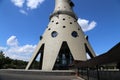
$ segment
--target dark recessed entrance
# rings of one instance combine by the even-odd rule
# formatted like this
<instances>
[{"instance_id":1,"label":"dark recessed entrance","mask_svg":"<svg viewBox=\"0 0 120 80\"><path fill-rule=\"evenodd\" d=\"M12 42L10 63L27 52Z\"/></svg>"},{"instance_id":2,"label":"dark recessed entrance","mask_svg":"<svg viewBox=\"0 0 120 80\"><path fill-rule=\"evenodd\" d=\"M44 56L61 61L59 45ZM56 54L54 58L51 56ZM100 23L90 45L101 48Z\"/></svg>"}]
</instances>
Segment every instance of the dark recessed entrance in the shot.
<instances>
[{"instance_id":1,"label":"dark recessed entrance","mask_svg":"<svg viewBox=\"0 0 120 80\"><path fill-rule=\"evenodd\" d=\"M59 52L59 54L57 58L53 69L56 70L68 70L70 65L71 65L73 61L73 57L68 46L66 40L64 43L63 41L61 48Z\"/></svg>"}]
</instances>

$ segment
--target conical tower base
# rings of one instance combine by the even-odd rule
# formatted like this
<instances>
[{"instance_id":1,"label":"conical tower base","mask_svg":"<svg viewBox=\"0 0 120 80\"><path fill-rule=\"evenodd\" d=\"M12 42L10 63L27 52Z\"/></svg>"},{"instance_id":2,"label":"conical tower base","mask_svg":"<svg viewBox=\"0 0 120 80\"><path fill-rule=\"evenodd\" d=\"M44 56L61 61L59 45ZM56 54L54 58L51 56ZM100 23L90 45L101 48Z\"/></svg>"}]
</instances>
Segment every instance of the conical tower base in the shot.
<instances>
[{"instance_id":1,"label":"conical tower base","mask_svg":"<svg viewBox=\"0 0 120 80\"><path fill-rule=\"evenodd\" d=\"M77 18L72 9L73 5L74 4L70 1L72 0L56 0L56 2L55 9L53 13L50 17L50 21L47 28L44 33L40 42L39 42L37 47L33 55L26 68L26 70L28 70L39 53L40 54L41 54L40 62L41 68L42 70L46 70L61 69L68 69L68 67L71 63L72 65L73 60L79 60L83 61L87 60L87 58L86 54L88 53L90 56L91 57L95 57L95 54L88 41L85 37L85 36L80 26L77 22Z\"/></svg>"}]
</instances>

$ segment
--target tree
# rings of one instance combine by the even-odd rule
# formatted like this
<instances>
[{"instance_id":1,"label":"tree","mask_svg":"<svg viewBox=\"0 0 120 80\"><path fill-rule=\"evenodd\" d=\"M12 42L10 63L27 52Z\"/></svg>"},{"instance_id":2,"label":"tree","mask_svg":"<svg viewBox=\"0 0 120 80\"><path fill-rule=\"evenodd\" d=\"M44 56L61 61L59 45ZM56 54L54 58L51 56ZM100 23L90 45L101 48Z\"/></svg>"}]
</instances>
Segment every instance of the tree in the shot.
<instances>
[{"instance_id":1,"label":"tree","mask_svg":"<svg viewBox=\"0 0 120 80\"><path fill-rule=\"evenodd\" d=\"M3 67L5 63L5 57L2 50L1 52L0 50L0 69L3 68Z\"/></svg>"},{"instance_id":2,"label":"tree","mask_svg":"<svg viewBox=\"0 0 120 80\"><path fill-rule=\"evenodd\" d=\"M28 62L21 60L15 60L8 57L5 57L2 50L1 52L0 50L0 69L6 69L10 68L15 69L25 69L26 66Z\"/></svg>"}]
</instances>

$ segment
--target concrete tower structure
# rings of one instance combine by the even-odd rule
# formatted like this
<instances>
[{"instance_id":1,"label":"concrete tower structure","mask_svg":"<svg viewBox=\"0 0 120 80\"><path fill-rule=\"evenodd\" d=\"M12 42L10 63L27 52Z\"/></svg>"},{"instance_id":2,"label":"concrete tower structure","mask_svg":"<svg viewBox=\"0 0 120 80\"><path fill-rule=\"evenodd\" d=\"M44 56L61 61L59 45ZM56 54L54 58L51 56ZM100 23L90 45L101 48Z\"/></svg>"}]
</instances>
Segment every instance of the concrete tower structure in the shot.
<instances>
[{"instance_id":1,"label":"concrete tower structure","mask_svg":"<svg viewBox=\"0 0 120 80\"><path fill-rule=\"evenodd\" d=\"M83 61L87 60L87 53L89 54L91 58L95 57L95 54L89 43L82 30L80 26L77 22L77 18L72 9L74 5L72 1L70 0L55 0L55 7L54 11L51 15L50 17L50 21L47 28L42 36L40 41L34 52L34 53L27 66L26 69L27 70L29 69L34 61L38 55L39 53L40 55L40 67L42 70L46 70L50 71L54 69L69 69L69 65L72 64L73 60L79 60Z\"/></svg>"}]
</instances>

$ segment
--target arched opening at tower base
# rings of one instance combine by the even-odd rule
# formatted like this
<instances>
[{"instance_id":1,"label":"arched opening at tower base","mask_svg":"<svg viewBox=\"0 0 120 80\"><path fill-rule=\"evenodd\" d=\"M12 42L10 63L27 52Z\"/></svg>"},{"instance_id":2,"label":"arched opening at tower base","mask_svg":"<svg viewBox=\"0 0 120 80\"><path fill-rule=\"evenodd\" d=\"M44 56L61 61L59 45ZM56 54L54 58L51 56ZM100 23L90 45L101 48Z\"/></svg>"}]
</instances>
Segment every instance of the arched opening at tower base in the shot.
<instances>
[{"instance_id":1,"label":"arched opening at tower base","mask_svg":"<svg viewBox=\"0 0 120 80\"><path fill-rule=\"evenodd\" d=\"M29 68L27 69L40 69L41 71L42 67L43 59L44 52L44 48L45 44L42 44L42 45L36 55L32 55L34 56L31 60L27 67ZM39 60L36 59L40 58L39 59Z\"/></svg>"},{"instance_id":2,"label":"arched opening at tower base","mask_svg":"<svg viewBox=\"0 0 120 80\"><path fill-rule=\"evenodd\" d=\"M61 48L58 55L56 59L55 66L54 64L53 70L69 70L69 66L73 63L73 59L74 60L70 50L66 41L65 40L62 44Z\"/></svg>"}]
</instances>

